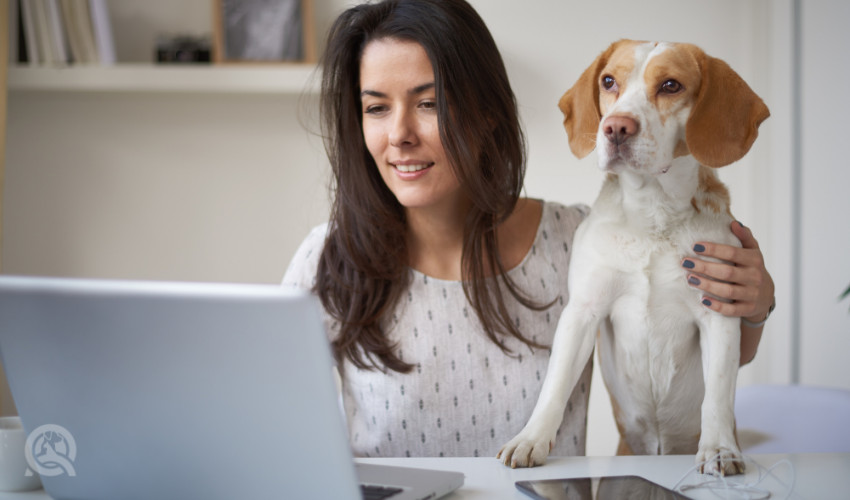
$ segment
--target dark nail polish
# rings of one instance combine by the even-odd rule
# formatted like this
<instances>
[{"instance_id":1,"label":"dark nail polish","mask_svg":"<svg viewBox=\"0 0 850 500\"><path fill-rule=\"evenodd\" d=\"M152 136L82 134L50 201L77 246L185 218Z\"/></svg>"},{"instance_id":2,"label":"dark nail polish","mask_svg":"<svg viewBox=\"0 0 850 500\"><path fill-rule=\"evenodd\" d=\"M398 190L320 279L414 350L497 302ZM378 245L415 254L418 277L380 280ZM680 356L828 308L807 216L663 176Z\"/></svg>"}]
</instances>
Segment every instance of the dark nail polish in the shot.
<instances>
[{"instance_id":1,"label":"dark nail polish","mask_svg":"<svg viewBox=\"0 0 850 500\"><path fill-rule=\"evenodd\" d=\"M702 302L703 305L707 306L711 306L712 304L711 300L707 299L704 299Z\"/></svg>"},{"instance_id":2,"label":"dark nail polish","mask_svg":"<svg viewBox=\"0 0 850 500\"><path fill-rule=\"evenodd\" d=\"M736 220L735 222L737 222L741 228L746 228L746 226L741 223L742 222Z\"/></svg>"},{"instance_id":3,"label":"dark nail polish","mask_svg":"<svg viewBox=\"0 0 850 500\"><path fill-rule=\"evenodd\" d=\"M689 269L693 269L695 266L694 262L690 260L684 260L684 262L682 264L683 267Z\"/></svg>"},{"instance_id":4,"label":"dark nail polish","mask_svg":"<svg viewBox=\"0 0 850 500\"><path fill-rule=\"evenodd\" d=\"M705 249L704 245L700 244L696 244L693 248L694 252L700 253L705 251Z\"/></svg>"},{"instance_id":5,"label":"dark nail polish","mask_svg":"<svg viewBox=\"0 0 850 500\"><path fill-rule=\"evenodd\" d=\"M692 276L688 278L688 283L689 283L693 285L698 285L702 282L696 277Z\"/></svg>"}]
</instances>

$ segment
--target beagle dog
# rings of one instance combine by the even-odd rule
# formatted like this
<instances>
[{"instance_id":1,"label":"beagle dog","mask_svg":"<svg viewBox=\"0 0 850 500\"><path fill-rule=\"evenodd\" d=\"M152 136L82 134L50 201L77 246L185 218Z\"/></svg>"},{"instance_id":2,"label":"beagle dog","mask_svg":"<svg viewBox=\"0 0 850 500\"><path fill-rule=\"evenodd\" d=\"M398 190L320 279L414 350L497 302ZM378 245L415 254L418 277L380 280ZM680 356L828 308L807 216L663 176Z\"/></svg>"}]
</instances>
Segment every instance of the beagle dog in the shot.
<instances>
[{"instance_id":1,"label":"beagle dog","mask_svg":"<svg viewBox=\"0 0 850 500\"><path fill-rule=\"evenodd\" d=\"M554 337L549 366L538 402L525 428L496 455L507 465L523 467L544 464L555 438L569 396L597 344L600 363L621 437L618 454L695 454L702 473L739 474L744 468L735 434L734 399L740 354L740 319L717 314L702 305L702 291L689 287L682 273L682 258L694 255L693 242L703 240L741 246L732 232L729 193L713 170L743 158L757 137L759 124L770 115L767 106L725 62L709 56L694 45L620 40L603 52L559 101L572 152L581 159L597 148L598 166L607 175L590 214L575 234L569 281L570 300L561 317Z\"/></svg>"}]
</instances>

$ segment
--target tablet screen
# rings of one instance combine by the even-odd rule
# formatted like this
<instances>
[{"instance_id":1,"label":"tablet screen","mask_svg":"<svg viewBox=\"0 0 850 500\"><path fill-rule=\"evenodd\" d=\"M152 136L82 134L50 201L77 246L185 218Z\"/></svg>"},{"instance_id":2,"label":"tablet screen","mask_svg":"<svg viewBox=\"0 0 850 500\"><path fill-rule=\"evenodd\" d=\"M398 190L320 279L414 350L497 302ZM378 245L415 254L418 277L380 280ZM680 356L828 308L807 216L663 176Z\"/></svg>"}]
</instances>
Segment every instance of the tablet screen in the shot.
<instances>
[{"instance_id":1,"label":"tablet screen","mask_svg":"<svg viewBox=\"0 0 850 500\"><path fill-rule=\"evenodd\" d=\"M642 500L688 499L685 496L638 476L611 476L609 477L557 479L547 480L517 481L515 487L530 497L539 500L621 500L625 499Z\"/></svg>"}]
</instances>

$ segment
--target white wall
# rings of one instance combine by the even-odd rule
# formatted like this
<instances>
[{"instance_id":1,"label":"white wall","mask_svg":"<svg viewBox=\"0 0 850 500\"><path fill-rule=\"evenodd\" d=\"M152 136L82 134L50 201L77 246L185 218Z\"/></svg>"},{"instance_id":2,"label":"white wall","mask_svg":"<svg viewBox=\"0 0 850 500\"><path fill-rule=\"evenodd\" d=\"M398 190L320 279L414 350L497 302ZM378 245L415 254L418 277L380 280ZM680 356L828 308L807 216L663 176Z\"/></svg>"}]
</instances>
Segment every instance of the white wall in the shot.
<instances>
[{"instance_id":1,"label":"white wall","mask_svg":"<svg viewBox=\"0 0 850 500\"><path fill-rule=\"evenodd\" d=\"M76 276L217 281L277 282L306 230L326 218L326 165L320 140L299 124L300 96L192 94L98 94L17 92L9 96L3 251L3 272ZM693 42L730 63L766 101L773 113L748 157L720 172L732 191L734 214L755 231L777 284L778 309L766 328L758 358L740 372L740 383L791 382L792 324L791 205L791 0L686 2L613 0L608 2L473 0L501 47L530 140L526 195L570 203L592 203L602 179L592 156L579 162L570 154L556 101L600 51L619 37ZM805 211L804 246L803 382L850 387L850 373L840 358L848 349L848 301L838 305L837 296L850 281L848 262L847 197L840 192L849 178L841 158L838 118L847 115L841 89L847 71L842 48L850 43L843 29L850 17L843 1L805 3L806 50L805 196L813 205ZM197 32L209 23L209 0L187 2L110 0L122 60L148 59L147 48L161 27ZM597 377L592 394L588 454L612 454L616 437L603 385ZM345 0L315 0L318 33L323 33L335 14L352 2Z\"/></svg>"},{"instance_id":2,"label":"white wall","mask_svg":"<svg viewBox=\"0 0 850 500\"><path fill-rule=\"evenodd\" d=\"M838 297L850 284L850 169L847 158L847 138L842 122L850 115L850 104L839 89L843 82L850 82L850 58L842 48L850 47L850 35L846 28L850 19L850 3L843 0L803 1L801 14L802 42L801 98L802 116L800 127L802 143L801 186L802 205L801 210L800 308L800 379L802 383L850 388L850 373L844 355L850 351L850 300L838 301Z\"/></svg>"},{"instance_id":3,"label":"white wall","mask_svg":"<svg viewBox=\"0 0 850 500\"><path fill-rule=\"evenodd\" d=\"M211 95L170 94L166 95L14 92L10 99L4 235L4 273L201 281L279 282L291 254L311 226L326 218L325 162L319 140L304 130L296 119L298 99L290 96L241 96L233 98Z\"/></svg>"}]
</instances>

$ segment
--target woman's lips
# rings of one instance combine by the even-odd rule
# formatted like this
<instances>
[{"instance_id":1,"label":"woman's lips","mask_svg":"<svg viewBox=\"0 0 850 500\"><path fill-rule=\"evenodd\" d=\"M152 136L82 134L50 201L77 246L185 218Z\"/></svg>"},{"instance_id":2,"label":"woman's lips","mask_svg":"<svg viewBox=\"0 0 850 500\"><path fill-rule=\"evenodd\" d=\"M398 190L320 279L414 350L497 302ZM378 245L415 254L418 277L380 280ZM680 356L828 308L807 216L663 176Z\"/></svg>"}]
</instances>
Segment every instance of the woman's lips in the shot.
<instances>
[{"instance_id":1,"label":"woman's lips","mask_svg":"<svg viewBox=\"0 0 850 500\"><path fill-rule=\"evenodd\" d=\"M405 162L392 163L389 165L393 166L399 178L406 180L414 180L426 174L428 169L434 165L434 162L414 161L403 161Z\"/></svg>"},{"instance_id":2,"label":"woman's lips","mask_svg":"<svg viewBox=\"0 0 850 500\"><path fill-rule=\"evenodd\" d=\"M402 164L398 164L394 167L401 172L408 173L420 171L433 165L432 163L424 163L420 164L408 164L406 165Z\"/></svg>"}]
</instances>

